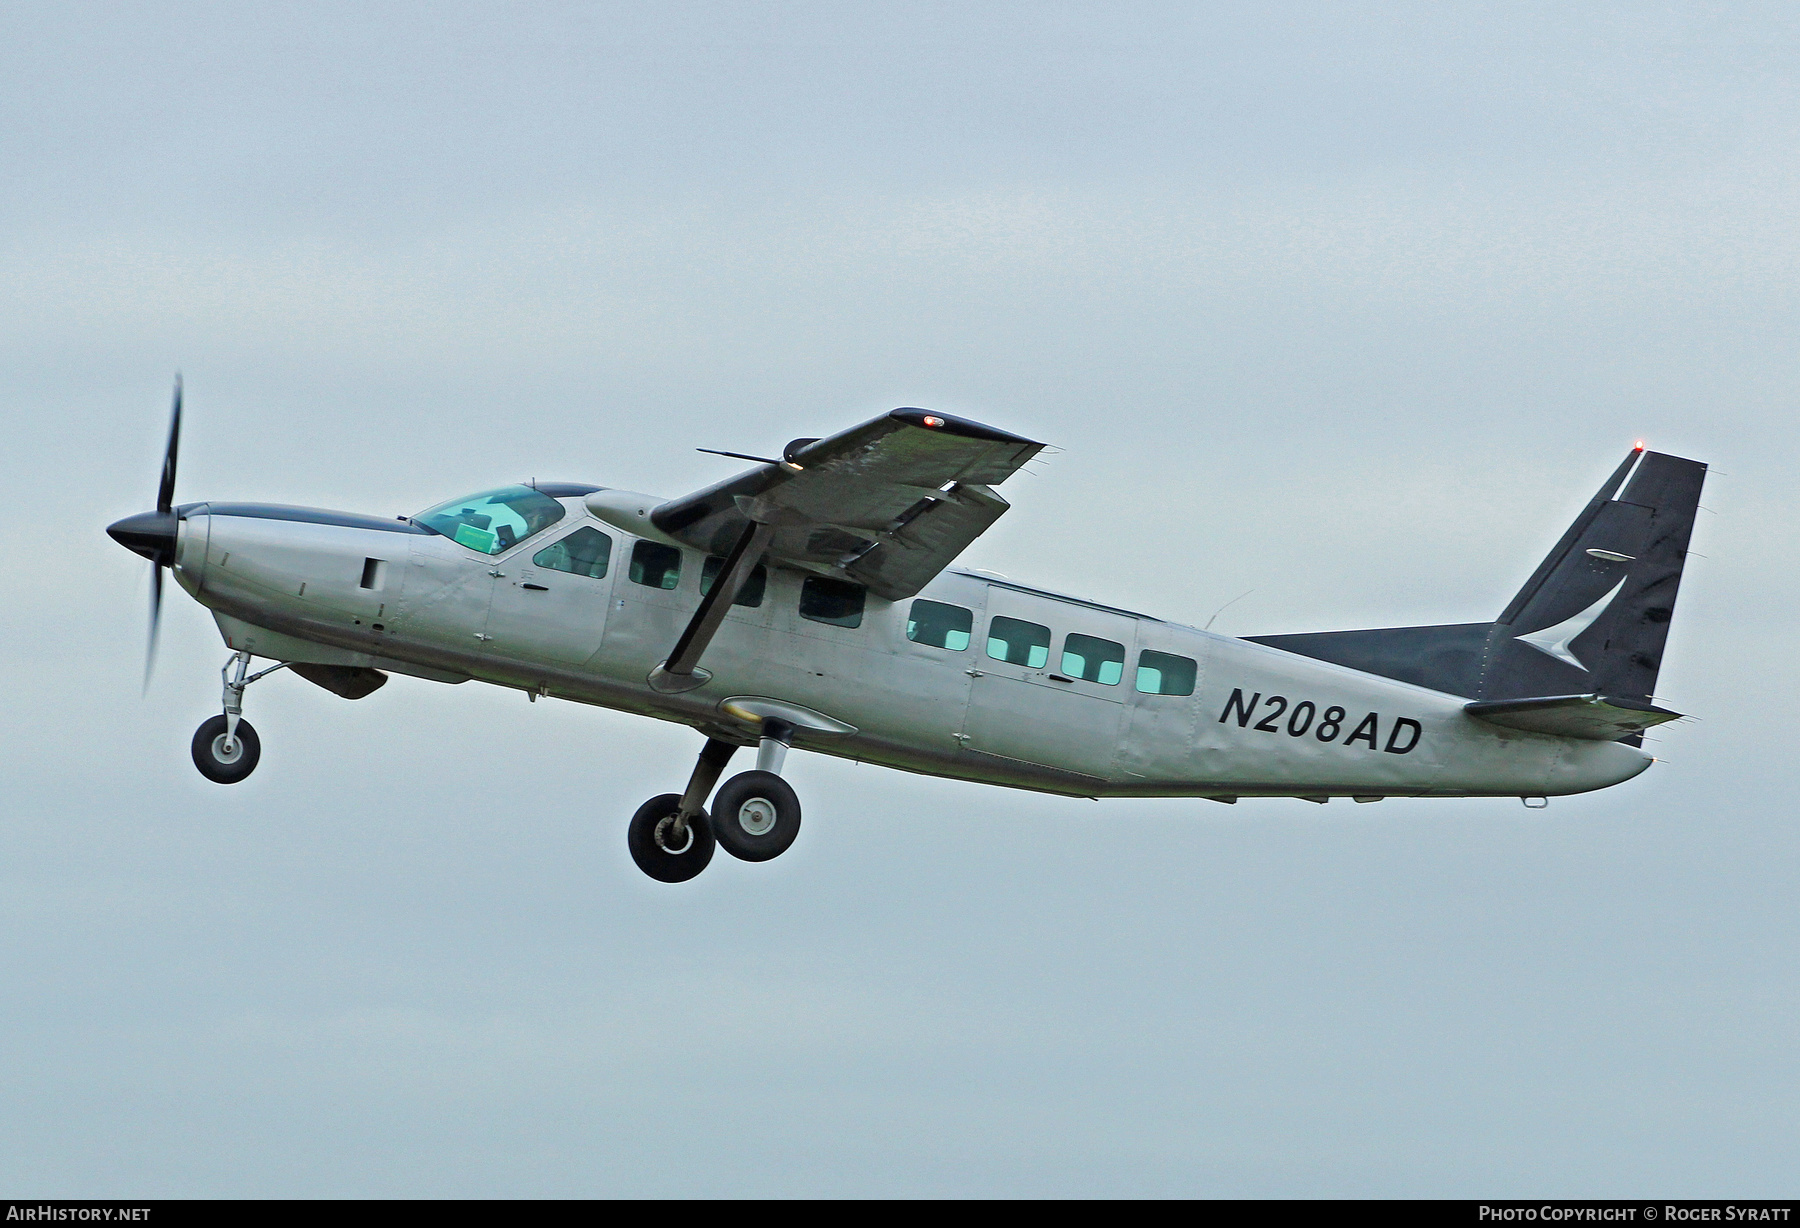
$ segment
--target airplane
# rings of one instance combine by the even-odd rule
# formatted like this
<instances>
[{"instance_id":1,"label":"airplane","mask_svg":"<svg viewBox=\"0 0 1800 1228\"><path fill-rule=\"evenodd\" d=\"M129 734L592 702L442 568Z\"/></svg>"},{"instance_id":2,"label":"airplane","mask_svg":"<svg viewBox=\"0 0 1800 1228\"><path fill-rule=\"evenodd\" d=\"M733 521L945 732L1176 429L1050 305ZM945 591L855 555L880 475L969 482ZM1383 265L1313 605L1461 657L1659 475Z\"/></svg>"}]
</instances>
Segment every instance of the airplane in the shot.
<instances>
[{"instance_id":1,"label":"airplane","mask_svg":"<svg viewBox=\"0 0 1800 1228\"><path fill-rule=\"evenodd\" d=\"M244 781L260 761L260 737L242 714L246 688L282 668L350 701L369 696L394 673L450 684L480 682L685 724L705 739L684 789L646 800L626 825L630 855L651 879L676 884L700 874L718 846L745 862L770 861L792 846L801 825L801 802L781 772L793 748L929 775L1081 798L1190 797L1235 805L1242 798L1520 797L1527 805L1619 784L1649 768L1644 731L1681 717L1653 695L1707 466L1635 446L1493 622L1233 637L951 565L1010 505L994 490L1046 445L948 413L902 407L826 437L793 439L776 458L721 452L755 467L676 499L586 484L530 482L481 491L399 518L252 502L173 503L183 403L178 377L156 509L112 523L108 535L153 562L148 678L161 610L163 571L212 614L227 648L221 710L198 727L190 748L199 772L221 785ZM756 767L718 783L738 749L754 746Z\"/></svg>"}]
</instances>

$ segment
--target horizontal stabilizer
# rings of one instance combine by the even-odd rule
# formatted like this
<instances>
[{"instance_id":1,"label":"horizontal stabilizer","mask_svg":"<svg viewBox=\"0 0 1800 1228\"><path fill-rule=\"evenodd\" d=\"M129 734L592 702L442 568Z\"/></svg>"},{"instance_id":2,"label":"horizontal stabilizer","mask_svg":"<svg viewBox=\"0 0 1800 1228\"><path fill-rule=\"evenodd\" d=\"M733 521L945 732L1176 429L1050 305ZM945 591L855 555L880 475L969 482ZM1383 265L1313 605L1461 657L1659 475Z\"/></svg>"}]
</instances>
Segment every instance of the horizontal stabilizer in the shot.
<instances>
[{"instance_id":1,"label":"horizontal stabilizer","mask_svg":"<svg viewBox=\"0 0 1800 1228\"><path fill-rule=\"evenodd\" d=\"M1637 734L1650 727L1680 718L1681 714L1633 699L1589 694L1472 702L1463 706L1468 715L1502 726L1529 732L1601 741L1614 741Z\"/></svg>"}]
</instances>

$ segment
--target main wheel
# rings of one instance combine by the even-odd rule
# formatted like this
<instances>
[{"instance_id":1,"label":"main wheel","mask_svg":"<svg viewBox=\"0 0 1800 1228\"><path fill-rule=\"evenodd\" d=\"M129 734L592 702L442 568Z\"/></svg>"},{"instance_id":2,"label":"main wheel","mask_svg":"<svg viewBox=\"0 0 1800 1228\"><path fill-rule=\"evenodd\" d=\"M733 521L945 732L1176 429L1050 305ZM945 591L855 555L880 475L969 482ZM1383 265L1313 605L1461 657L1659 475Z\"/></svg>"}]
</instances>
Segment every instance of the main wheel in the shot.
<instances>
[{"instance_id":1,"label":"main wheel","mask_svg":"<svg viewBox=\"0 0 1800 1228\"><path fill-rule=\"evenodd\" d=\"M680 808L680 795L666 794L651 799L641 806L631 820L628 832L628 846L634 861L645 874L661 882L677 883L689 880L705 869L714 854L715 840L706 814L702 811L686 824L685 841L676 842L669 831Z\"/></svg>"},{"instance_id":2,"label":"main wheel","mask_svg":"<svg viewBox=\"0 0 1800 1228\"><path fill-rule=\"evenodd\" d=\"M795 791L780 777L771 772L752 770L733 777L718 789L713 802L713 830L719 844L731 855L747 861L758 862L770 860L786 851L797 837L801 821L801 807Z\"/></svg>"},{"instance_id":3,"label":"main wheel","mask_svg":"<svg viewBox=\"0 0 1800 1228\"><path fill-rule=\"evenodd\" d=\"M202 723L196 731L191 744L192 758L200 773L215 783L228 784L240 782L252 773L260 759L260 739L250 722L240 719L236 727L235 742L230 748L226 746L227 721L225 715L215 715Z\"/></svg>"}]
</instances>

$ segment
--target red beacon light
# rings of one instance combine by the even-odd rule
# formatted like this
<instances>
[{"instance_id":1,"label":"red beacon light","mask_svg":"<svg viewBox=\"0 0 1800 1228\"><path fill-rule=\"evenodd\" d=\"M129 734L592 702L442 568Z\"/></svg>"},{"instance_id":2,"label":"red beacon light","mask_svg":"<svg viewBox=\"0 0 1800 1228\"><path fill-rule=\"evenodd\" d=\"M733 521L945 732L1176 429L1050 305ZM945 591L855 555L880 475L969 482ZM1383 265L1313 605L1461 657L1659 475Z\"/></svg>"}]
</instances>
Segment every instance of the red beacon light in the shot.
<instances>
[{"instance_id":1,"label":"red beacon light","mask_svg":"<svg viewBox=\"0 0 1800 1228\"><path fill-rule=\"evenodd\" d=\"M922 424L927 427L934 428L939 428L945 425L944 420L940 417L929 415L922 418Z\"/></svg>"}]
</instances>

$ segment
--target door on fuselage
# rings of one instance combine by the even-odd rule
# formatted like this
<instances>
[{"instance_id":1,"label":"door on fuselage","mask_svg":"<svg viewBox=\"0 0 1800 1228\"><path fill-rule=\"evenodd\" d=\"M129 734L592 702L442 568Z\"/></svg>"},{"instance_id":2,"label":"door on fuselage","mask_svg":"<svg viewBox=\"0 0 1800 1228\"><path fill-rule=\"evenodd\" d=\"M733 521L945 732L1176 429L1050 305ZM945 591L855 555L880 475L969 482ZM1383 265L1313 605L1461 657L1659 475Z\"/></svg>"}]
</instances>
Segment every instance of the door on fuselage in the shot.
<instances>
[{"instance_id":1,"label":"door on fuselage","mask_svg":"<svg viewBox=\"0 0 1800 1228\"><path fill-rule=\"evenodd\" d=\"M470 556L461 546L440 537L416 539L410 550L400 612L389 622L389 630L395 637L462 656L478 655L484 644L488 614L496 578L492 561Z\"/></svg>"},{"instance_id":2,"label":"door on fuselage","mask_svg":"<svg viewBox=\"0 0 1800 1228\"><path fill-rule=\"evenodd\" d=\"M1192 760L1199 710L1197 694L1205 669L1209 641L1169 625L1146 621L1139 624L1140 635L1133 667L1127 669L1127 715L1121 734L1117 766L1121 783L1188 780L1193 774Z\"/></svg>"},{"instance_id":3,"label":"door on fuselage","mask_svg":"<svg viewBox=\"0 0 1800 1228\"><path fill-rule=\"evenodd\" d=\"M402 608L393 628L396 634L424 646L478 659L487 656L489 614L496 585L537 547L532 540L564 520L568 512L559 501L527 486L509 486L453 500L419 514L413 522L432 531L435 536L413 539Z\"/></svg>"},{"instance_id":4,"label":"door on fuselage","mask_svg":"<svg viewBox=\"0 0 1800 1228\"><path fill-rule=\"evenodd\" d=\"M534 540L499 563L486 625L487 650L516 660L560 665L581 664L593 656L602 643L616 564L614 537L590 523L565 532L551 541Z\"/></svg>"},{"instance_id":5,"label":"door on fuselage","mask_svg":"<svg viewBox=\"0 0 1800 1228\"><path fill-rule=\"evenodd\" d=\"M990 585L987 598L983 648L977 659L963 731L965 749L1101 779L1109 777L1116 756L1128 681L1126 667L1136 639L1135 618Z\"/></svg>"}]
</instances>

